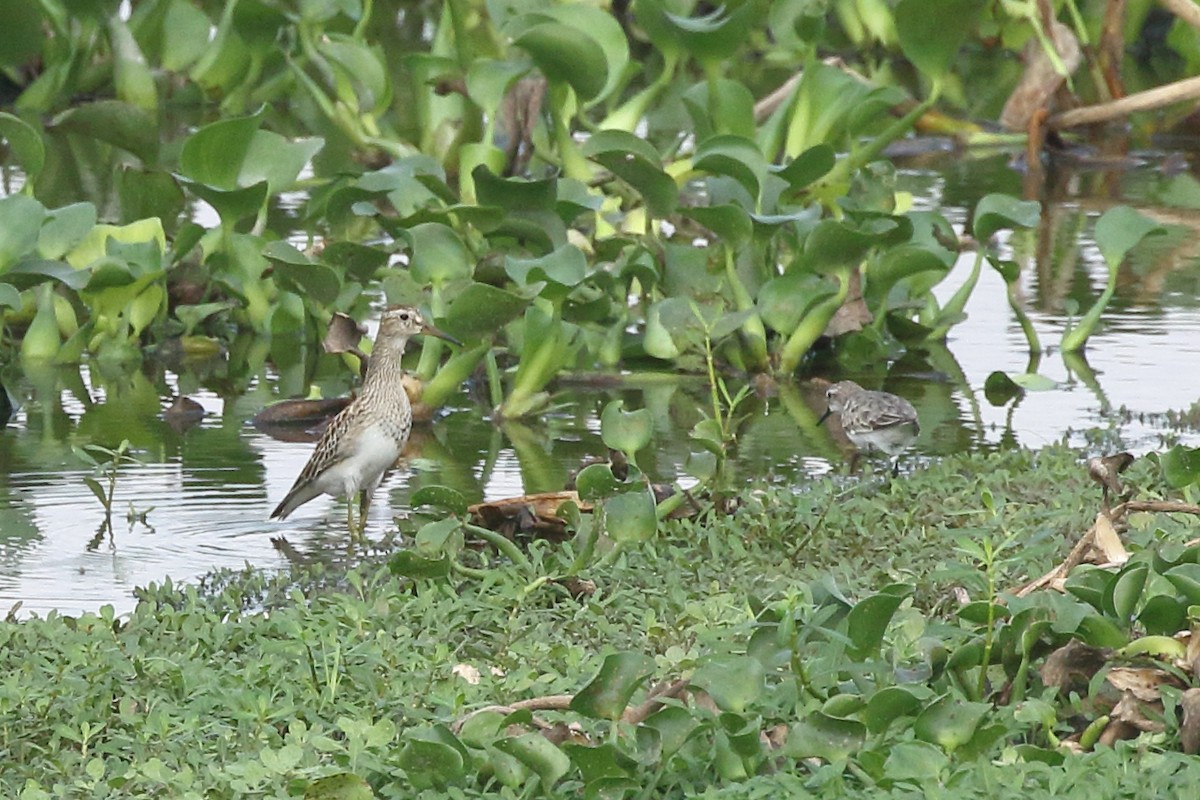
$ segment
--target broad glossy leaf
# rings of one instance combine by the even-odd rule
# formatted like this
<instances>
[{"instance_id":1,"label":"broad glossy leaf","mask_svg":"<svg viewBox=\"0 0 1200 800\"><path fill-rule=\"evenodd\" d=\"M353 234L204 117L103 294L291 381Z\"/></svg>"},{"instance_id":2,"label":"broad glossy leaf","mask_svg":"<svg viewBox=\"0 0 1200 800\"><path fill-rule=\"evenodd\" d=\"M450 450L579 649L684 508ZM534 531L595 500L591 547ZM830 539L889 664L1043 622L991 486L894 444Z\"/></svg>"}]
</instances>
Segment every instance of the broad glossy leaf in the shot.
<instances>
[{"instance_id":1,"label":"broad glossy leaf","mask_svg":"<svg viewBox=\"0 0 1200 800\"><path fill-rule=\"evenodd\" d=\"M1040 218L1041 208L1039 201L1024 201L1010 195L994 193L983 197L976 205L972 223L972 233L981 244L985 244L997 232L1005 229L1028 228L1036 226Z\"/></svg>"},{"instance_id":2,"label":"broad glossy leaf","mask_svg":"<svg viewBox=\"0 0 1200 800\"><path fill-rule=\"evenodd\" d=\"M609 464L591 464L580 471L576 477L576 489L582 499L588 501L599 500L613 495L622 488L622 483L616 479Z\"/></svg>"},{"instance_id":3,"label":"broad glossy leaf","mask_svg":"<svg viewBox=\"0 0 1200 800\"><path fill-rule=\"evenodd\" d=\"M45 146L39 133L31 126L18 117L6 112L0 112L0 139L6 142L12 155L25 173L29 184L32 185L40 174L45 162ZM1 38L7 39L7 35Z\"/></svg>"},{"instance_id":4,"label":"broad glossy leaf","mask_svg":"<svg viewBox=\"0 0 1200 800\"><path fill-rule=\"evenodd\" d=\"M342 284L337 272L325 264L313 261L285 241L277 241L267 244L262 254L273 263L273 275L280 284L295 291L304 298L310 298L323 305L333 304L340 295Z\"/></svg>"},{"instance_id":5,"label":"broad glossy leaf","mask_svg":"<svg viewBox=\"0 0 1200 800\"><path fill-rule=\"evenodd\" d=\"M572 698L570 706L573 711L595 719L618 720L625 711L634 693L654 671L654 660L643 653L631 652L617 652L607 656L595 677Z\"/></svg>"},{"instance_id":6,"label":"broad glossy leaf","mask_svg":"<svg viewBox=\"0 0 1200 800\"><path fill-rule=\"evenodd\" d=\"M947 752L952 752L970 741L983 718L991 709L991 704L971 702L959 697L947 694L937 699L918 716L913 725L913 732L918 739L938 745Z\"/></svg>"},{"instance_id":7,"label":"broad glossy leaf","mask_svg":"<svg viewBox=\"0 0 1200 800\"><path fill-rule=\"evenodd\" d=\"M1128 206L1115 206L1107 211L1096 221L1093 236L1100 251L1107 264L1111 267L1116 267L1122 262L1128 252L1148 235L1165 233L1165 228Z\"/></svg>"},{"instance_id":8,"label":"broad glossy leaf","mask_svg":"<svg viewBox=\"0 0 1200 800\"><path fill-rule=\"evenodd\" d=\"M1155 594L1147 599L1136 619L1149 635L1173 635L1187 626L1187 602L1173 595L1163 594Z\"/></svg>"},{"instance_id":9,"label":"broad glossy leaf","mask_svg":"<svg viewBox=\"0 0 1200 800\"><path fill-rule=\"evenodd\" d=\"M664 706L645 720L639 728L638 733L639 745L644 745L646 739L653 739L654 749L660 753L664 761L679 750L695 732L709 727L689 710L678 706ZM642 727L657 734L651 737L644 737ZM643 746L639 749L647 749Z\"/></svg>"},{"instance_id":10,"label":"broad glossy leaf","mask_svg":"<svg viewBox=\"0 0 1200 800\"><path fill-rule=\"evenodd\" d=\"M157 216L139 220L120 226L103 224L94 226L80 242L66 255L66 259L73 267L83 268L103 258L119 245L149 245L159 254L165 252L166 242L161 220Z\"/></svg>"},{"instance_id":11,"label":"broad glossy leaf","mask_svg":"<svg viewBox=\"0 0 1200 800\"><path fill-rule=\"evenodd\" d=\"M180 156L180 172L189 179L218 189L233 190L243 186L238 180L244 162L261 124L265 110L251 116L222 120L207 125L199 129L185 140Z\"/></svg>"},{"instance_id":12,"label":"broad glossy leaf","mask_svg":"<svg viewBox=\"0 0 1200 800\"><path fill-rule=\"evenodd\" d=\"M731 203L712 206L700 206L683 209L682 214L695 220L717 236L724 245L736 249L751 239L754 231L752 219L745 209Z\"/></svg>"},{"instance_id":13,"label":"broad glossy leaf","mask_svg":"<svg viewBox=\"0 0 1200 800\"><path fill-rule=\"evenodd\" d=\"M790 335L797 327L810 309L836 293L836 287L829 280L807 272L791 272L767 282L759 292L758 301L764 323L781 334Z\"/></svg>"},{"instance_id":14,"label":"broad glossy leaf","mask_svg":"<svg viewBox=\"0 0 1200 800\"><path fill-rule=\"evenodd\" d=\"M451 300L443 325L444 330L464 341L470 341L494 335L510 322L522 315L531 301L528 299L490 285L481 283L471 283Z\"/></svg>"},{"instance_id":15,"label":"broad glossy leaf","mask_svg":"<svg viewBox=\"0 0 1200 800\"><path fill-rule=\"evenodd\" d=\"M1163 575L1183 596L1189 604L1195 605L1200 604L1200 564L1188 563L1183 563L1169 569Z\"/></svg>"},{"instance_id":16,"label":"broad glossy leaf","mask_svg":"<svg viewBox=\"0 0 1200 800\"><path fill-rule=\"evenodd\" d=\"M610 742L597 745L587 745L565 742L563 748L580 772L583 781L589 792L600 782L631 778L635 773L637 762ZM620 793L614 796L621 797L625 794Z\"/></svg>"},{"instance_id":17,"label":"broad glossy leaf","mask_svg":"<svg viewBox=\"0 0 1200 800\"><path fill-rule=\"evenodd\" d=\"M634 543L646 541L654 536L657 529L656 502L651 490L647 487L632 490L617 494L604 501L605 527L606 532L614 541Z\"/></svg>"},{"instance_id":18,"label":"broad glossy leaf","mask_svg":"<svg viewBox=\"0 0 1200 800\"><path fill-rule=\"evenodd\" d=\"M864 746L867 730L861 722L831 717L820 712L812 712L791 727L784 749L786 755L793 758L819 758L829 762L842 762L857 752Z\"/></svg>"},{"instance_id":19,"label":"broad glossy leaf","mask_svg":"<svg viewBox=\"0 0 1200 800\"><path fill-rule=\"evenodd\" d=\"M22 301L20 293L17 288L8 283L0 283L0 308L6 307L14 309L20 309L22 305ZM3 398L0 398L1 403Z\"/></svg>"},{"instance_id":20,"label":"broad glossy leaf","mask_svg":"<svg viewBox=\"0 0 1200 800\"><path fill-rule=\"evenodd\" d=\"M418 552L423 556L431 558L441 556L453 547L453 537L461 531L461 523L456 517L449 517L427 523L419 528L414 538L414 543Z\"/></svg>"},{"instance_id":21,"label":"broad glossy leaf","mask_svg":"<svg viewBox=\"0 0 1200 800\"><path fill-rule=\"evenodd\" d=\"M606 81L602 88L590 102L595 103L611 94L621 81L629 62L629 45L626 35L616 17L608 9L586 4L545 5L541 3L533 16L550 18L580 30L596 43L604 53Z\"/></svg>"},{"instance_id":22,"label":"broad glossy leaf","mask_svg":"<svg viewBox=\"0 0 1200 800\"><path fill-rule=\"evenodd\" d=\"M604 89L608 81L608 65L604 50L594 38L578 28L558 22L544 22L530 27L514 38L513 43L528 52L547 79L553 82L564 82L572 87L579 98L585 102L597 97Z\"/></svg>"},{"instance_id":23,"label":"broad glossy leaf","mask_svg":"<svg viewBox=\"0 0 1200 800\"><path fill-rule=\"evenodd\" d=\"M389 561L389 570L394 574L418 580L446 577L450 570L450 563L449 556L444 554L435 558L427 558L412 550L401 550L391 557Z\"/></svg>"},{"instance_id":24,"label":"broad glossy leaf","mask_svg":"<svg viewBox=\"0 0 1200 800\"><path fill-rule=\"evenodd\" d=\"M893 17L901 49L910 62L937 84L941 81L954 62L959 49L975 25L981 11L986 4L984 0L901 0L895 8Z\"/></svg>"},{"instance_id":25,"label":"broad glossy leaf","mask_svg":"<svg viewBox=\"0 0 1200 800\"><path fill-rule=\"evenodd\" d=\"M416 509L422 506L431 506L443 509L452 514L462 514L466 513L468 505L466 498L462 493L451 487L439 485L424 486L412 493L409 504Z\"/></svg>"},{"instance_id":26,"label":"broad glossy leaf","mask_svg":"<svg viewBox=\"0 0 1200 800\"><path fill-rule=\"evenodd\" d=\"M699 145L693 158L693 168L713 174L724 175L732 178L742 185L753 199L758 200L761 191L763 179L769 169L766 160L753 141L739 136L727 135L717 135L707 139Z\"/></svg>"},{"instance_id":27,"label":"broad glossy leaf","mask_svg":"<svg viewBox=\"0 0 1200 800\"><path fill-rule=\"evenodd\" d=\"M790 190L795 191L801 190L830 172L836 163L835 149L830 145L822 143L809 148L785 165L770 168L772 172L787 182Z\"/></svg>"},{"instance_id":28,"label":"broad glossy leaf","mask_svg":"<svg viewBox=\"0 0 1200 800\"><path fill-rule=\"evenodd\" d=\"M1182 488L1193 484L1200 480L1200 448L1190 448L1183 445L1176 445L1160 456L1159 461L1166 481L1174 488Z\"/></svg>"},{"instance_id":29,"label":"broad glossy leaf","mask_svg":"<svg viewBox=\"0 0 1200 800\"><path fill-rule=\"evenodd\" d=\"M885 301L889 293L898 282L921 273L940 273L943 277L952 268L953 262L948 264L943 257L944 251L938 252L919 244L912 243L890 248L877 259L873 259L868 265L864 290L864 294L872 305Z\"/></svg>"},{"instance_id":30,"label":"broad glossy leaf","mask_svg":"<svg viewBox=\"0 0 1200 800\"><path fill-rule=\"evenodd\" d=\"M884 732L896 719L916 714L924 700L930 692L922 687L889 686L879 690L871 695L862 714L863 721L870 732L877 734Z\"/></svg>"},{"instance_id":31,"label":"broad glossy leaf","mask_svg":"<svg viewBox=\"0 0 1200 800\"><path fill-rule=\"evenodd\" d=\"M85 237L97 222L97 214L95 206L90 203L82 202L47 211L45 222L38 233L37 251L40 256L46 259L60 259Z\"/></svg>"},{"instance_id":32,"label":"broad glossy leaf","mask_svg":"<svg viewBox=\"0 0 1200 800\"><path fill-rule=\"evenodd\" d=\"M640 0L637 5L638 19L659 47L681 46L700 61L717 61L730 57L745 42L752 27L757 23L764 8L759 2L744 2L731 11L724 3L709 12L698 16L684 16L668 12L659 0Z\"/></svg>"},{"instance_id":33,"label":"broad glossy leaf","mask_svg":"<svg viewBox=\"0 0 1200 800\"><path fill-rule=\"evenodd\" d=\"M1021 395L1022 391L1021 387L1017 384L1003 371L996 370L989 374L985 381L984 390L986 399L994 406L1003 406L1013 399Z\"/></svg>"},{"instance_id":34,"label":"broad glossy leaf","mask_svg":"<svg viewBox=\"0 0 1200 800\"><path fill-rule=\"evenodd\" d=\"M583 154L628 183L641 194L648 210L655 216L662 217L674 211L678 201L679 190L675 180L662 169L660 154L645 140L624 131L606 130L595 133L582 147Z\"/></svg>"},{"instance_id":35,"label":"broad glossy leaf","mask_svg":"<svg viewBox=\"0 0 1200 800\"><path fill-rule=\"evenodd\" d=\"M324 139L316 136L291 140L271 131L259 130L254 132L243 164L237 178L239 186L250 186L266 180L269 193L273 195L293 187L299 175L312 158L324 146Z\"/></svg>"},{"instance_id":36,"label":"broad glossy leaf","mask_svg":"<svg viewBox=\"0 0 1200 800\"><path fill-rule=\"evenodd\" d=\"M339 99L348 106L366 112L378 112L383 110L391 97L391 86L386 67L379 52L362 41L349 35L327 31L316 44L316 49L327 58L332 66L338 68L345 83L339 82L339 87L349 85L352 89L352 96L345 96L349 91L339 91Z\"/></svg>"},{"instance_id":37,"label":"broad glossy leaf","mask_svg":"<svg viewBox=\"0 0 1200 800\"><path fill-rule=\"evenodd\" d=\"M643 408L628 412L624 410L622 400L614 400L606 405L601 415L601 435L606 446L631 456L650 444L653 434L653 418L649 409Z\"/></svg>"},{"instance_id":38,"label":"broad glossy leaf","mask_svg":"<svg viewBox=\"0 0 1200 800\"><path fill-rule=\"evenodd\" d=\"M899 606L907 597L908 593L885 591L856 603L847 616L847 634L850 640L847 653L852 659L863 660L875 655L878 651L892 617Z\"/></svg>"},{"instance_id":39,"label":"broad glossy leaf","mask_svg":"<svg viewBox=\"0 0 1200 800\"><path fill-rule=\"evenodd\" d=\"M1015 384L1023 389L1030 391L1048 391L1058 388L1058 382L1046 376L1036 373L1015 373L1009 376Z\"/></svg>"},{"instance_id":40,"label":"broad glossy leaf","mask_svg":"<svg viewBox=\"0 0 1200 800\"><path fill-rule=\"evenodd\" d=\"M412 251L409 271L418 282L439 285L449 281L471 277L474 266L466 247L456 231L440 223L423 223L408 229L405 234Z\"/></svg>"},{"instance_id":41,"label":"broad glossy leaf","mask_svg":"<svg viewBox=\"0 0 1200 800\"><path fill-rule=\"evenodd\" d=\"M0 199L0 274L21 258L33 252L38 242L40 230L46 216L46 209L36 200L24 194L13 194Z\"/></svg>"},{"instance_id":42,"label":"broad glossy leaf","mask_svg":"<svg viewBox=\"0 0 1200 800\"><path fill-rule=\"evenodd\" d=\"M131 104L117 100L100 100L74 106L56 117L51 124L53 128L74 133L101 141L131 153L147 165L153 165L158 161L159 134L157 121L146 111Z\"/></svg>"},{"instance_id":43,"label":"broad glossy leaf","mask_svg":"<svg viewBox=\"0 0 1200 800\"><path fill-rule=\"evenodd\" d=\"M470 99L490 114L496 113L509 89L531 69L528 60L519 62L481 58L472 59L467 71L466 82L467 93Z\"/></svg>"},{"instance_id":44,"label":"broad glossy leaf","mask_svg":"<svg viewBox=\"0 0 1200 800\"><path fill-rule=\"evenodd\" d=\"M537 210L554 211L557 199L557 184L555 179L533 180L500 177L492 173L486 166L480 165L472 171L478 203L485 206L496 206L511 211L532 211Z\"/></svg>"},{"instance_id":45,"label":"broad glossy leaf","mask_svg":"<svg viewBox=\"0 0 1200 800\"><path fill-rule=\"evenodd\" d=\"M535 732L497 741L493 746L498 750L513 757L539 777L544 791L548 792L570 769L570 758L547 739L539 733Z\"/></svg>"},{"instance_id":46,"label":"broad glossy leaf","mask_svg":"<svg viewBox=\"0 0 1200 800\"><path fill-rule=\"evenodd\" d=\"M900 741L889 749L882 773L894 781L912 781L916 786L936 785L943 782L942 775L949 765L949 759L943 751L926 742Z\"/></svg>"},{"instance_id":47,"label":"broad glossy leaf","mask_svg":"<svg viewBox=\"0 0 1200 800\"><path fill-rule=\"evenodd\" d=\"M729 654L708 656L701 660L691 678L690 685L705 691L721 710L739 714L745 712L748 706L759 698L764 688L765 671L760 661L748 655Z\"/></svg>"},{"instance_id":48,"label":"broad glossy leaf","mask_svg":"<svg viewBox=\"0 0 1200 800\"><path fill-rule=\"evenodd\" d=\"M244 188L226 190L214 188L204 183L193 181L183 177L179 178L191 193L213 206L224 224L231 226L242 219L257 214L263 207L268 196L268 185L266 180Z\"/></svg>"},{"instance_id":49,"label":"broad glossy leaf","mask_svg":"<svg viewBox=\"0 0 1200 800\"><path fill-rule=\"evenodd\" d=\"M527 286L540 282L548 282L559 287L573 287L582 282L587 275L587 259L579 248L572 244L567 244L540 258L528 259L521 259L506 255L504 264L506 273L518 286Z\"/></svg>"},{"instance_id":50,"label":"broad glossy leaf","mask_svg":"<svg viewBox=\"0 0 1200 800\"><path fill-rule=\"evenodd\" d=\"M458 749L430 735L422 735L415 732L405 735L405 740L398 757L399 765L416 788L420 789L443 786L455 780L463 773L464 767L463 757Z\"/></svg>"}]
</instances>

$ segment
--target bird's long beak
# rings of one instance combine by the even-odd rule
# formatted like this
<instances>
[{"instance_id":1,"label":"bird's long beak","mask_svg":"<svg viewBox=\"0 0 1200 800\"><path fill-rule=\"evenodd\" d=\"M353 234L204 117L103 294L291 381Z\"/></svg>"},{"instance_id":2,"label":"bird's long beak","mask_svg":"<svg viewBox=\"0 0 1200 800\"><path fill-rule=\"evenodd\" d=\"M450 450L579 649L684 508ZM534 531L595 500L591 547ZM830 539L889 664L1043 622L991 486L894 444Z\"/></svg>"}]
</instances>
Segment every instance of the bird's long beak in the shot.
<instances>
[{"instance_id":1,"label":"bird's long beak","mask_svg":"<svg viewBox=\"0 0 1200 800\"><path fill-rule=\"evenodd\" d=\"M421 332L426 335L430 335L444 340L461 347L463 344L461 341L447 333L426 322L422 327Z\"/></svg>"},{"instance_id":2,"label":"bird's long beak","mask_svg":"<svg viewBox=\"0 0 1200 800\"><path fill-rule=\"evenodd\" d=\"M819 419L817 424L819 425L824 423L827 418L833 413L832 408L827 408L825 412Z\"/></svg>"}]
</instances>

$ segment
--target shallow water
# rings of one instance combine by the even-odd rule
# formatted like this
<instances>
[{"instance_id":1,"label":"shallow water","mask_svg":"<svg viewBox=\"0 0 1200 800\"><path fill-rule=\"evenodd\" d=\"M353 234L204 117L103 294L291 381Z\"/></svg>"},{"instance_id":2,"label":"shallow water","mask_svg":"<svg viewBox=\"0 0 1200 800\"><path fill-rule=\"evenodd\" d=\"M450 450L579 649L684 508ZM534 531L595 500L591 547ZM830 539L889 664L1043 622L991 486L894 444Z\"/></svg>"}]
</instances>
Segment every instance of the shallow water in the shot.
<instances>
[{"instance_id":1,"label":"shallow water","mask_svg":"<svg viewBox=\"0 0 1200 800\"><path fill-rule=\"evenodd\" d=\"M254 412L275 398L303 391L303 374L227 376L211 364L199 373L151 361L138 373L67 369L26 375L12 368L3 378L22 406L0 436L0 614L20 601L20 613L77 612L111 602L120 612L133 606L132 588L153 581L190 579L215 567L285 565L272 539L283 535L299 553L318 555L345 546L344 505L322 497L304 506L283 524L266 519L312 451L309 442L276 440L248 423ZM1120 428L1136 451L1158 448L1162 431L1135 416L1191 407L1200 392L1190 368L1200 353L1200 262L1189 246L1195 231L1179 227L1140 250L1124 267L1118 297L1086 351L1086 365L1069 364L1054 348L1066 323L1067 299L1076 298L1083 311L1104 285L1107 271L1088 239L1073 236L1082 215L1098 215L1103 205L1067 195L1054 209L1048 229L1064 239L1067 256L1040 260L1066 266L1025 270L1022 286L1042 343L1049 348L1035 370L1058 383L1051 391L1028 392L1015 404L995 408L983 396L982 385L991 371L1025 372L1030 361L1023 335L1006 303L1002 279L986 266L967 310L970 318L952 330L948 348L913 355L855 378L910 398L921 416L917 458L1017 444L1037 447L1062 438L1066 432L1116 424L1118 408L1135 415ZM655 416L656 440L641 465L659 481L679 477L688 454L687 430L700 419L707 392L699 381L635 377L617 389L566 385L550 411L527 425L494 426L466 390L434 424L415 430L409 458L378 493L368 531L378 536L394 515L407 513L410 488L439 483L455 486L475 501L557 489L584 458L602 453L597 415L607 401L620 396L628 407L649 407ZM745 474L785 486L801 485L813 475L843 467L851 449L835 428L815 427L822 405L820 386L799 383L747 404L737 458ZM1019 192L1019 178L992 159L936 171L910 168L900 176L926 207L940 207L959 227L981 190ZM105 513L81 479L91 473L70 447L98 439L113 444L123 436L132 440L138 462L120 467L114 495L112 535L97 536ZM1155 201L1165 179L1149 168L1119 176L1129 198L1177 222L1189 223L1191 213ZM160 416L176 392L198 399L207 412L197 426L175 429ZM345 371L330 358L316 381L330 395L345 389ZM1013 257L1032 263L1038 237L1009 237ZM967 253L937 294L947 298L969 272L972 255Z\"/></svg>"}]
</instances>

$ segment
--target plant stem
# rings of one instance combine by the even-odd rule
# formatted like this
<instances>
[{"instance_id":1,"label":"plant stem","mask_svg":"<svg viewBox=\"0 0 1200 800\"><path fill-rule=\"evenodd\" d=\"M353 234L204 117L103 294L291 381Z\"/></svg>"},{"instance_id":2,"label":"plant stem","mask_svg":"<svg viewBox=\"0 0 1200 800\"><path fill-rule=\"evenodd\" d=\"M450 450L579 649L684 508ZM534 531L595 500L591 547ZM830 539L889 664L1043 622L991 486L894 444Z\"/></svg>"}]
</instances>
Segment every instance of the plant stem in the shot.
<instances>
[{"instance_id":1,"label":"plant stem","mask_svg":"<svg viewBox=\"0 0 1200 800\"><path fill-rule=\"evenodd\" d=\"M493 545L496 549L505 555L514 563L527 572L533 568L527 558L513 542L503 535L480 526L464 522L463 525L464 529Z\"/></svg>"}]
</instances>

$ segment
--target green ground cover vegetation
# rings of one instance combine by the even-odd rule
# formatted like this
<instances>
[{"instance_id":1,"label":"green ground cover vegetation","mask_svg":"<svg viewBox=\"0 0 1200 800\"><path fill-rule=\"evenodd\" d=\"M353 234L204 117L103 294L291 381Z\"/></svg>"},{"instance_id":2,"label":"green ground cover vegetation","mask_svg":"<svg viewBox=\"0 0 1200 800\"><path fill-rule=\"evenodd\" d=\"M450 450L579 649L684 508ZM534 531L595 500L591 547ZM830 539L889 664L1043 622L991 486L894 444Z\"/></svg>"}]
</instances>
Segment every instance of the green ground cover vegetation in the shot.
<instances>
[{"instance_id":1,"label":"green ground cover vegetation","mask_svg":"<svg viewBox=\"0 0 1200 800\"><path fill-rule=\"evenodd\" d=\"M733 514L663 522L654 539L597 560L579 574L596 585L590 593L530 577L562 574L572 560L571 543L524 546L530 572L485 548L468 548L459 557L478 573L413 580L395 575L395 556L373 555L345 573L321 568L274 576L253 572L209 576L200 586L152 585L130 615L55 616L0 624L0 791L11 797L444 797L569 795L599 797L771 797L1050 796L1143 797L1154 790L1188 793L1200 787L1200 773L1180 750L1178 691L1157 705L1162 731L1075 755L1062 744L1104 713L1101 677L1060 691L1044 685L1038 669L1055 647L1072 639L1118 648L1154 625L1142 612L1153 595L1141 596L1124 618L1077 595L1045 591L1019 602L1005 591L1053 566L1094 519L1101 489L1088 480L1078 451L1060 446L950 457L890 481L878 474L747 491ZM1127 539L1137 561L1169 574L1164 558L1186 563L1181 544L1196 535L1193 521L1133 516ZM641 719L618 721L656 687L682 680L690 689ZM1159 467L1143 458L1126 475L1142 497L1158 496ZM978 603L1003 596L1008 609L988 622ZM557 695L571 702L522 710L519 702ZM979 644L992 631L991 667L980 671ZM1112 666L1146 662L1108 652Z\"/></svg>"}]
</instances>

